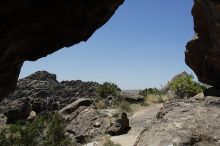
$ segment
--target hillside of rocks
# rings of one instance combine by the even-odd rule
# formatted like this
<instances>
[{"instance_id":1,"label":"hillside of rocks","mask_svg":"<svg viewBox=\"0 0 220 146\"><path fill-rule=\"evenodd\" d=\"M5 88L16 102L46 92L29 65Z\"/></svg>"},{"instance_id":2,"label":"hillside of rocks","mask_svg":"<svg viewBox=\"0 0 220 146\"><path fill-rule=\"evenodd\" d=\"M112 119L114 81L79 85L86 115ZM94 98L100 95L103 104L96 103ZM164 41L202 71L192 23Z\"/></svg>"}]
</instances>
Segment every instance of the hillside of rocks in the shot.
<instances>
[{"instance_id":1,"label":"hillside of rocks","mask_svg":"<svg viewBox=\"0 0 220 146\"><path fill-rule=\"evenodd\" d=\"M1 102L0 103L2 107L7 109L11 109L16 108L10 104L22 101L25 101L31 104L32 110L33 110L38 113L40 113L44 111L51 111L60 109L69 104L75 101L80 98L88 98L92 99L96 97L96 88L99 84L95 82L83 82L79 80L66 81L58 82L55 74L52 74L45 71L39 71L34 73L29 76L19 80L17 84L17 86L15 92L10 95ZM20 102L23 103L25 102Z\"/></svg>"},{"instance_id":2,"label":"hillside of rocks","mask_svg":"<svg viewBox=\"0 0 220 146\"><path fill-rule=\"evenodd\" d=\"M97 139L107 134L114 135L120 135L127 132L129 129L129 120L126 113L117 113L116 115L116 110L113 110L113 113L103 110L103 112L97 109L95 102L98 99L96 89L100 84L93 82L85 82L78 80L64 81L58 82L55 74L52 74L46 71L38 71L24 78L19 80L16 88L15 92L0 102L0 122L1 126L9 124L16 124L19 122L26 123L30 123L34 121L37 117L50 114L51 113L59 113L67 123L65 130L67 134L79 144L84 144L88 141L92 139ZM131 97L127 94L122 96L123 99L129 97L128 100L134 99L135 100L137 96L133 95L133 93Z\"/></svg>"},{"instance_id":3,"label":"hillside of rocks","mask_svg":"<svg viewBox=\"0 0 220 146\"><path fill-rule=\"evenodd\" d=\"M219 110L220 106L220 97L211 96L212 91L218 91L211 88L202 93L199 94L194 97L182 99L174 98L164 103L156 103L152 105L143 107L144 98L138 94L138 91L122 91L119 97L109 97L104 100L117 100L115 101L125 100L133 104L139 105L140 109L138 109L132 113L118 113L115 107L108 106L106 105L104 109L98 109L96 104L97 98L96 88L101 85L95 82L84 82L77 80L58 82L55 74L52 74L45 71L39 71L19 80L15 92L0 102L0 121L1 125L15 123L21 120L28 122L33 121L36 117L53 112L59 113L67 122L67 125L65 129L66 133L79 144L85 144L92 141L98 141L102 136L109 135L114 142L128 143L127 138L132 137L129 141L135 142L135 146L166 146L170 145L185 146L220 146L220 126L220 114ZM187 72L183 72L170 79L173 81L183 76L188 76ZM165 86L163 90L170 91L169 87Z\"/></svg>"}]
</instances>

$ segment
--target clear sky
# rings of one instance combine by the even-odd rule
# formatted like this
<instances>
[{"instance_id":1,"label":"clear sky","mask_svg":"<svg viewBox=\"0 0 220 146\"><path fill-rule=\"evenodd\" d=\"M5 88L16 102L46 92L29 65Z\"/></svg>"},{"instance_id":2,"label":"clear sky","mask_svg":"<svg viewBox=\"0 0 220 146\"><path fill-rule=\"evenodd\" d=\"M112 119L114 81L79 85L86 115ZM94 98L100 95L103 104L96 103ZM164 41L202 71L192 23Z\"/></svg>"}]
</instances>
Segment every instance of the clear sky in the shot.
<instances>
[{"instance_id":1,"label":"clear sky","mask_svg":"<svg viewBox=\"0 0 220 146\"><path fill-rule=\"evenodd\" d=\"M34 62L25 62L20 75L20 79L38 70L46 70L57 75L58 80L71 80L96 81L101 83L105 81L109 81L118 84L121 89L141 89L149 87L160 87L161 84L165 84L172 76L185 70L190 73L193 72L185 65L184 58L185 45L192 37L194 33L193 28L193 22L191 14L191 9L193 4L193 0L126 0L123 6L120 7L110 21L100 29L96 31L93 35L87 42L83 42L72 47L63 49L53 54Z\"/></svg>"}]
</instances>

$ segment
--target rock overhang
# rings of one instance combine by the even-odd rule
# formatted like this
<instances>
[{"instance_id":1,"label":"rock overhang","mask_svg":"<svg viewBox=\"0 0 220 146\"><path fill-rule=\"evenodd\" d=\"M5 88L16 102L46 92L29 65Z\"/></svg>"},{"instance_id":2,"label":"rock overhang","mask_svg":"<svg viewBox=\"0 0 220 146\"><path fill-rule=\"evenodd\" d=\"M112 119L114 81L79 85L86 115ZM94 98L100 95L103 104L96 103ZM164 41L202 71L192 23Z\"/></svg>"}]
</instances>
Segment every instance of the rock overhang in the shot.
<instances>
[{"instance_id":1,"label":"rock overhang","mask_svg":"<svg viewBox=\"0 0 220 146\"><path fill-rule=\"evenodd\" d=\"M123 4L124 0L94 0L96 1L88 0L18 0L20 1L12 0L4 1L0 0L0 53L0 64L1 62L0 71L0 99L4 98L9 93L15 89L20 70L25 60L34 61L42 57L44 57L64 47L69 47L86 40L99 28L107 22L115 12L120 5Z\"/></svg>"}]
</instances>

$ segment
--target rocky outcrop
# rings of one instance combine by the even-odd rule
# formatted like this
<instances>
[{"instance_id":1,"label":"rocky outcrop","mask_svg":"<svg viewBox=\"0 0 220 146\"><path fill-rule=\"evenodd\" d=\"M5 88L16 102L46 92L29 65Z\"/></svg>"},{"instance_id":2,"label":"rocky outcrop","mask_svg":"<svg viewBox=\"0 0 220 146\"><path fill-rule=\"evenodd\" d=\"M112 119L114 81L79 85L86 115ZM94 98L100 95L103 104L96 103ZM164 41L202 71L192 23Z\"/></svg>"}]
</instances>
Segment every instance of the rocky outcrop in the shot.
<instances>
[{"instance_id":1,"label":"rocky outcrop","mask_svg":"<svg viewBox=\"0 0 220 146\"><path fill-rule=\"evenodd\" d=\"M121 113L116 120L114 124L110 127L108 129L107 133L114 136L117 135L125 134L126 133L130 130L129 121L129 120L126 113Z\"/></svg>"},{"instance_id":2,"label":"rocky outcrop","mask_svg":"<svg viewBox=\"0 0 220 146\"><path fill-rule=\"evenodd\" d=\"M69 124L67 125L66 130L71 136L71 137L75 137L78 143L86 143L89 139L93 139L103 135L105 134L107 130L111 125L111 121L110 117L107 116L100 113L99 115L98 111L94 108L92 106L92 101L87 99L78 99L78 100L68 105L58 112L62 115L63 118L67 120Z\"/></svg>"},{"instance_id":3,"label":"rocky outcrop","mask_svg":"<svg viewBox=\"0 0 220 146\"><path fill-rule=\"evenodd\" d=\"M139 94L139 90L125 90L121 92L120 95L120 99L122 99L129 102L134 103L143 102L144 100L144 96L143 96Z\"/></svg>"},{"instance_id":4,"label":"rocky outcrop","mask_svg":"<svg viewBox=\"0 0 220 146\"><path fill-rule=\"evenodd\" d=\"M135 145L136 146L166 146L170 145L175 146L220 146L220 111L219 113L220 107L220 97L212 97L210 96L206 97L201 93L190 99L185 99L173 101L164 105L164 106L157 115L157 120L148 125L144 131L141 134Z\"/></svg>"},{"instance_id":5,"label":"rocky outcrop","mask_svg":"<svg viewBox=\"0 0 220 146\"><path fill-rule=\"evenodd\" d=\"M74 102L68 105L59 111L60 114L64 116L66 115L70 115L75 111L81 106L85 106L86 107L90 106L93 102L92 100L86 99L79 99ZM67 119L66 117L65 119Z\"/></svg>"},{"instance_id":6,"label":"rocky outcrop","mask_svg":"<svg viewBox=\"0 0 220 146\"><path fill-rule=\"evenodd\" d=\"M75 137L78 143L84 143L88 142L89 139L96 139L104 135L109 127L111 126L111 119L108 117L103 116L98 114L96 110L95 109L91 107L87 108L83 107L81 107L79 108L71 114L72 116L70 122L66 128L67 132Z\"/></svg>"},{"instance_id":7,"label":"rocky outcrop","mask_svg":"<svg viewBox=\"0 0 220 146\"><path fill-rule=\"evenodd\" d=\"M23 63L25 60L34 61L65 47L69 47L82 41L86 41L94 32L109 20L116 10L125 0L98 0L94 1L86 0L73 0L69 1L55 0L47 0L43 1L35 0L25 0L19 1L14 0L10 1L0 1L0 18L1 22L0 27L0 78L0 99L4 98L7 94L15 89L20 70Z\"/></svg>"},{"instance_id":8,"label":"rocky outcrop","mask_svg":"<svg viewBox=\"0 0 220 146\"><path fill-rule=\"evenodd\" d=\"M190 66L196 74L199 80L200 81L207 84L220 88L220 76L219 78L220 70L220 1L214 0L194 0L195 2L194 6L192 10L192 14L194 18L194 29L196 34L194 38L188 43L186 47L187 47L185 54L185 60L188 66Z\"/></svg>"},{"instance_id":9,"label":"rocky outcrop","mask_svg":"<svg viewBox=\"0 0 220 146\"><path fill-rule=\"evenodd\" d=\"M96 99L96 89L99 84L94 82L83 82L79 80L73 81L66 81L58 82L55 74L52 74L45 71L38 71L25 78L19 80L16 88L15 92L0 102L0 114L4 114L8 118L7 123L14 123L20 120L26 120L32 110L38 115L42 113L42 114L46 112L55 111L59 110L68 105L69 108L62 112L65 112L71 109L74 110L81 106L88 106L92 104L95 97ZM71 103L77 100L74 106Z\"/></svg>"},{"instance_id":10,"label":"rocky outcrop","mask_svg":"<svg viewBox=\"0 0 220 146\"><path fill-rule=\"evenodd\" d=\"M4 114L7 118L7 123L15 123L16 121L23 120L25 121L29 115L31 111L31 105L28 98L22 98L15 100L6 105L7 109L4 113Z\"/></svg>"},{"instance_id":11,"label":"rocky outcrop","mask_svg":"<svg viewBox=\"0 0 220 146\"><path fill-rule=\"evenodd\" d=\"M79 80L73 81L66 81L58 82L56 79L56 75L54 74L49 73L45 71L39 71L35 73L34 73L27 77L19 80L16 89L14 93L9 96L4 100L0 103L3 106L17 99L28 97L32 106L32 110L38 113L40 113L43 111L51 111L58 110L71 103L80 98L88 98L92 99L92 98L96 97L96 87L100 84L93 82L83 82Z\"/></svg>"}]
</instances>

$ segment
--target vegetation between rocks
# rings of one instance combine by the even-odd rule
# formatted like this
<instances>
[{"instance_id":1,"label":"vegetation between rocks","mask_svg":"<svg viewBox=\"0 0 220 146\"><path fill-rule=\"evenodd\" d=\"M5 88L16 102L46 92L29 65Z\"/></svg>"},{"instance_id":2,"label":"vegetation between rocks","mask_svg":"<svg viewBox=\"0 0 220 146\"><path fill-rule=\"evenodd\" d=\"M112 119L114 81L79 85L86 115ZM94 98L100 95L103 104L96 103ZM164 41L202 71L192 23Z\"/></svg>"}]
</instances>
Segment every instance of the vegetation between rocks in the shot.
<instances>
[{"instance_id":1,"label":"vegetation between rocks","mask_svg":"<svg viewBox=\"0 0 220 146\"><path fill-rule=\"evenodd\" d=\"M59 114L48 114L50 115L41 116L37 118L34 122L25 124L25 125L16 124L8 125L7 127L0 129L0 140L1 146L76 146L76 143L72 140L66 135L64 130L65 128L65 123L64 121Z\"/></svg>"},{"instance_id":2,"label":"vegetation between rocks","mask_svg":"<svg viewBox=\"0 0 220 146\"><path fill-rule=\"evenodd\" d=\"M193 80L194 79L193 75L190 75L186 76L181 76L175 80L174 80L169 83L169 87L173 92L174 90L175 96L176 94L178 98L192 97L199 93L205 91L203 90L207 89L207 86L205 85L200 83Z\"/></svg>"},{"instance_id":3,"label":"vegetation between rocks","mask_svg":"<svg viewBox=\"0 0 220 146\"><path fill-rule=\"evenodd\" d=\"M140 90L139 94L143 96L144 96L144 105L148 105L154 103L161 103L165 102L169 100L168 96L161 91L160 89L154 88L146 88L148 89Z\"/></svg>"},{"instance_id":4,"label":"vegetation between rocks","mask_svg":"<svg viewBox=\"0 0 220 146\"><path fill-rule=\"evenodd\" d=\"M132 110L131 105L132 104L127 101L123 100L118 102L117 102L115 106L118 111L121 112L131 112Z\"/></svg>"},{"instance_id":5,"label":"vegetation between rocks","mask_svg":"<svg viewBox=\"0 0 220 146\"><path fill-rule=\"evenodd\" d=\"M122 146L120 144L116 144L109 139L102 145L105 146Z\"/></svg>"},{"instance_id":6,"label":"vegetation between rocks","mask_svg":"<svg viewBox=\"0 0 220 146\"><path fill-rule=\"evenodd\" d=\"M103 83L104 84L98 86L96 90L97 93L99 97L103 98L107 98L108 96L112 96L116 97L120 95L119 94L121 90L116 84L108 82L107 82Z\"/></svg>"}]
</instances>

